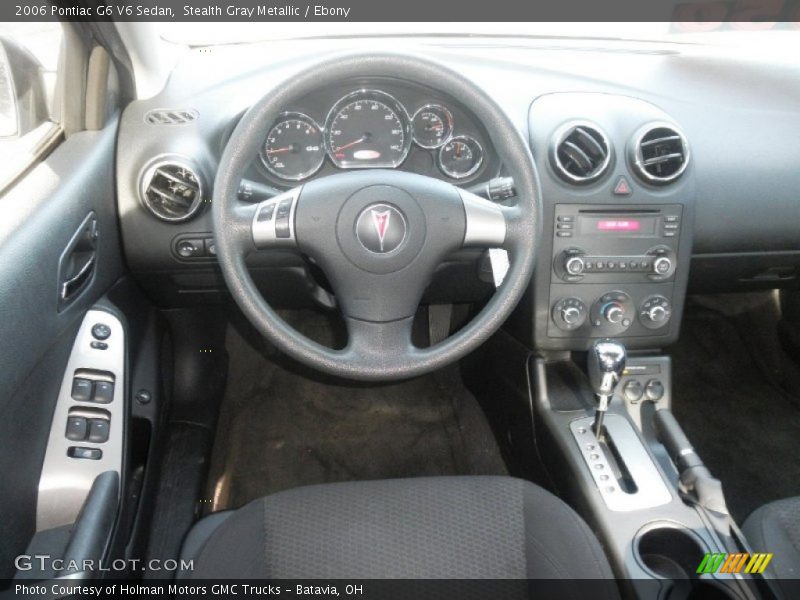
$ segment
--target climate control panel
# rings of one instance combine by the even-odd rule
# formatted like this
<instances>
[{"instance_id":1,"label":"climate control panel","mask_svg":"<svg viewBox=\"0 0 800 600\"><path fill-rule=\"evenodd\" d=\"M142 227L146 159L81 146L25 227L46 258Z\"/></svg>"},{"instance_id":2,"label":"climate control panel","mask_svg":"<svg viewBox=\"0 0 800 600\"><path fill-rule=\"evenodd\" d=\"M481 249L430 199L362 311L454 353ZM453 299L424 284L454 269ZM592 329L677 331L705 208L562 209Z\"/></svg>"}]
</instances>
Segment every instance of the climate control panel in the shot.
<instances>
[{"instance_id":1,"label":"climate control panel","mask_svg":"<svg viewBox=\"0 0 800 600\"><path fill-rule=\"evenodd\" d=\"M635 331L641 328L654 332L666 327L669 323L672 313L671 303L666 297L658 294L648 296L638 303L626 292L619 290L611 290L601 294L590 303L576 296L570 296L557 299L551 310L552 321L556 328L563 332L583 331L587 337L615 337L624 334L633 327Z\"/></svg>"}]
</instances>

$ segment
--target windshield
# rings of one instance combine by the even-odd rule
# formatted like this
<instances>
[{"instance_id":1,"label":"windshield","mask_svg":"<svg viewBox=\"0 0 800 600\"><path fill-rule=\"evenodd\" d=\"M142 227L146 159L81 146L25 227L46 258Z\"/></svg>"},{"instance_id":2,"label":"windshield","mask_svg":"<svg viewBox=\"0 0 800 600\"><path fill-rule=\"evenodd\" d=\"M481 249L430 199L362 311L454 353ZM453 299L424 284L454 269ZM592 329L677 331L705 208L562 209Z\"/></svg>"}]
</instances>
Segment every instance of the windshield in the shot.
<instances>
[{"instance_id":1,"label":"windshield","mask_svg":"<svg viewBox=\"0 0 800 600\"><path fill-rule=\"evenodd\" d=\"M458 23L412 22L339 23L305 22L300 23L290 22L275 25L260 22L240 23L172 23L161 24L161 35L166 41L189 46L248 43L264 41L308 38L398 36L476 36L544 38L599 39L725 44L798 43L800 31L782 23L727 24L681 24L665 22L585 23L476 22Z\"/></svg>"}]
</instances>

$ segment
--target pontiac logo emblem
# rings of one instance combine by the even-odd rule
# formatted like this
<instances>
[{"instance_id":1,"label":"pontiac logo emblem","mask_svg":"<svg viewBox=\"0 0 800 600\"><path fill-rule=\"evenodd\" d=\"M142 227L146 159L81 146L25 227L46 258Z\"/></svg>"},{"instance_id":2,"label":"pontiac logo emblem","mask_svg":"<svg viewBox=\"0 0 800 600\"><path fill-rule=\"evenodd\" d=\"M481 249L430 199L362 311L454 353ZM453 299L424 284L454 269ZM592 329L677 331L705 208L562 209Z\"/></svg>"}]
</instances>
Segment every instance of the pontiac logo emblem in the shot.
<instances>
[{"instance_id":1,"label":"pontiac logo emblem","mask_svg":"<svg viewBox=\"0 0 800 600\"><path fill-rule=\"evenodd\" d=\"M356 234L361 244L369 251L378 254L385 254L390 253L397 249L405 239L407 227L403 214L396 208L388 204L376 204L367 207L360 214L356 223Z\"/></svg>"},{"instance_id":2,"label":"pontiac logo emblem","mask_svg":"<svg viewBox=\"0 0 800 600\"><path fill-rule=\"evenodd\" d=\"M374 225L378 236L380 247L380 251L384 253L384 243L387 229L391 219L391 210L379 211L371 208L371 213Z\"/></svg>"}]
</instances>

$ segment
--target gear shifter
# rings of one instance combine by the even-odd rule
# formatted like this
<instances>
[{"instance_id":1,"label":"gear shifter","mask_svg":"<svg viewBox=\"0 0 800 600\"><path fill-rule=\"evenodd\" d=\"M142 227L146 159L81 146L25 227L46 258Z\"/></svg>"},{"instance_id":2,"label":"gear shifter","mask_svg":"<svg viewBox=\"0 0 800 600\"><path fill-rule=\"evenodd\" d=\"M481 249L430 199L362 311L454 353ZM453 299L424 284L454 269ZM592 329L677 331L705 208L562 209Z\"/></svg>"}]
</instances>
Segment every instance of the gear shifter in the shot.
<instances>
[{"instance_id":1,"label":"gear shifter","mask_svg":"<svg viewBox=\"0 0 800 600\"><path fill-rule=\"evenodd\" d=\"M604 416L611 398L625 368L626 356L626 349L622 344L608 339L595 341L589 351L588 358L588 369L589 379L598 401L593 428L596 436L601 437L602 428Z\"/></svg>"}]
</instances>

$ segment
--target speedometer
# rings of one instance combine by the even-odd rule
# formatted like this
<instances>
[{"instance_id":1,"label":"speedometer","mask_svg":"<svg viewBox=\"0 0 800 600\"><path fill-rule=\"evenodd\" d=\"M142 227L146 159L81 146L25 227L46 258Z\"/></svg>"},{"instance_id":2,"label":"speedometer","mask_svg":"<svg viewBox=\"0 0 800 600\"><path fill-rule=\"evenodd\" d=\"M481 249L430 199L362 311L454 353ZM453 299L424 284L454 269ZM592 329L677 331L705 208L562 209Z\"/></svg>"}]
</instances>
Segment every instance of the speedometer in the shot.
<instances>
[{"instance_id":1,"label":"speedometer","mask_svg":"<svg viewBox=\"0 0 800 600\"><path fill-rule=\"evenodd\" d=\"M393 168L402 164L408 153L411 141L410 124L406 111L398 101L388 94L375 90L362 90L348 95L338 101L330 111L326 127L327 135L326 142L329 155L336 166L343 168Z\"/></svg>"}]
</instances>

